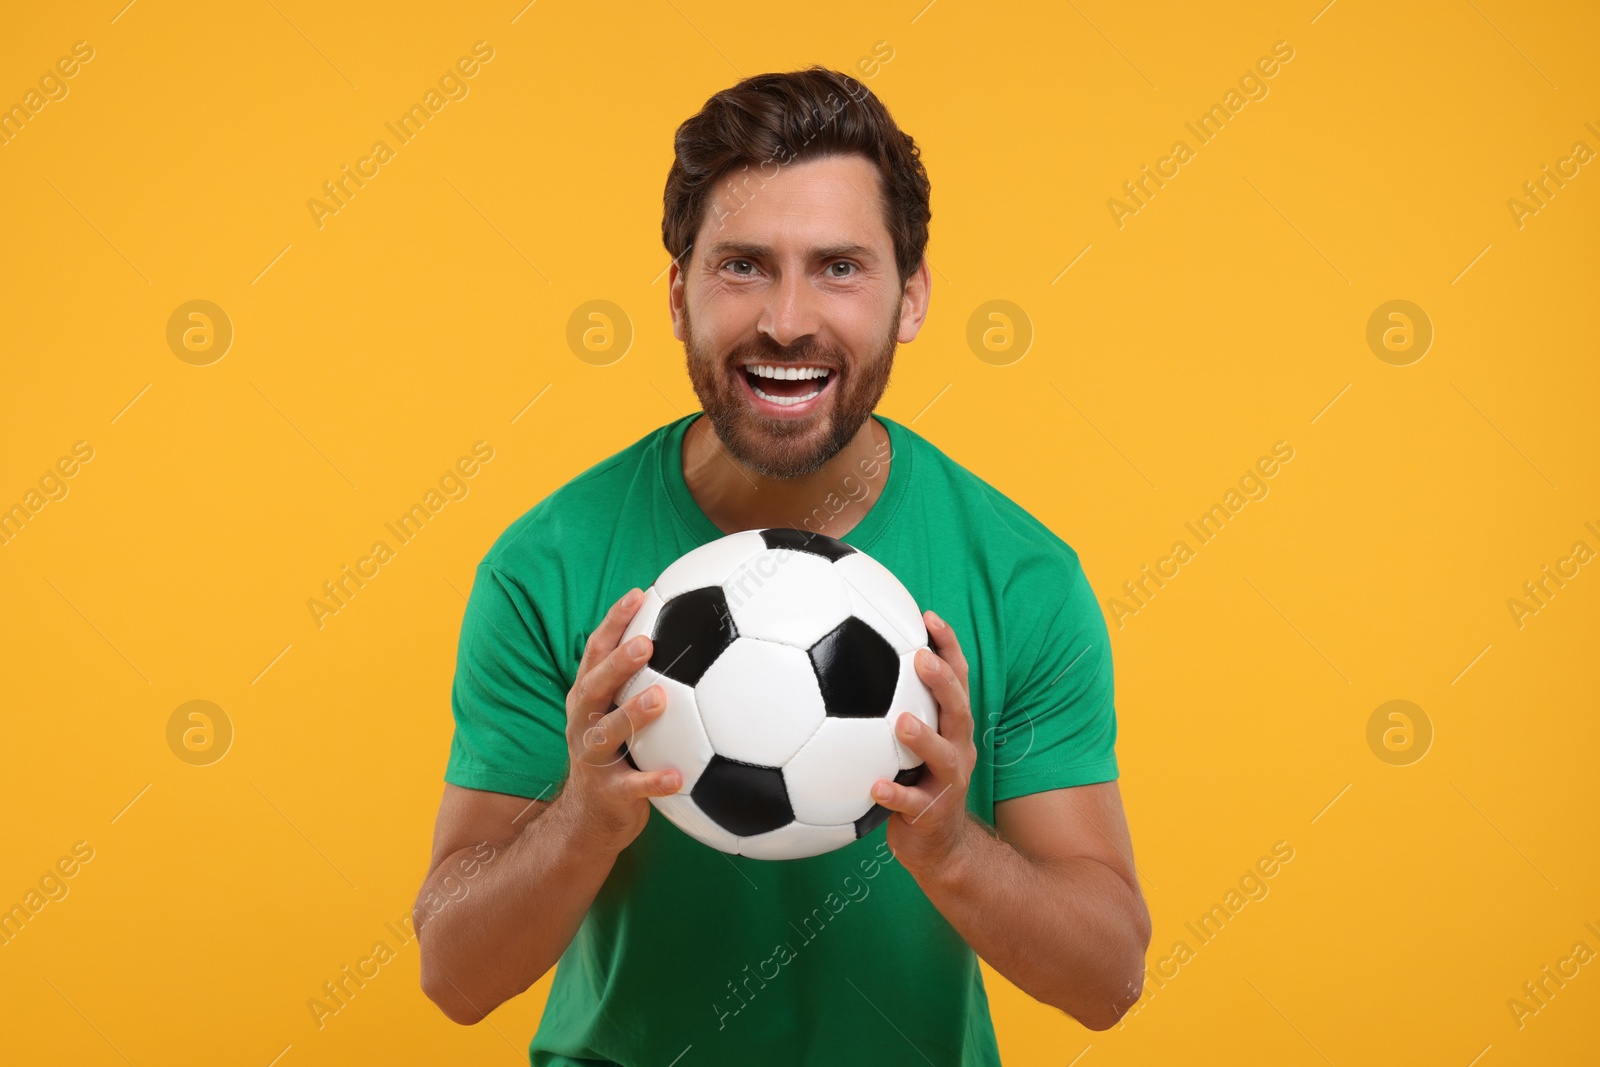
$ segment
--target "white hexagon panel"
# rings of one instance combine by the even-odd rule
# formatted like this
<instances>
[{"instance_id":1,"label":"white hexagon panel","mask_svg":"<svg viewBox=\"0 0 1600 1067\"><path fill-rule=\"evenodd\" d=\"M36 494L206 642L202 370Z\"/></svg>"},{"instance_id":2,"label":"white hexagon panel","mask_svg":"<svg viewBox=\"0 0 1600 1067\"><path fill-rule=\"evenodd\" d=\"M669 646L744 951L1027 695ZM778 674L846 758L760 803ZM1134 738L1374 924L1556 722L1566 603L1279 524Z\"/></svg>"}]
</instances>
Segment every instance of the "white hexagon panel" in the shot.
<instances>
[{"instance_id":1,"label":"white hexagon panel","mask_svg":"<svg viewBox=\"0 0 1600 1067\"><path fill-rule=\"evenodd\" d=\"M881 718L862 719L829 717L785 767L783 772L795 818L804 823L822 825L852 823L874 806L870 788L878 778L893 779L900 769L889 722Z\"/></svg>"},{"instance_id":2,"label":"white hexagon panel","mask_svg":"<svg viewBox=\"0 0 1600 1067\"><path fill-rule=\"evenodd\" d=\"M734 761L780 769L816 731L826 717L823 699L806 653L798 648L739 636L709 668L695 687L695 698L705 730L716 753Z\"/></svg>"},{"instance_id":3,"label":"white hexagon panel","mask_svg":"<svg viewBox=\"0 0 1600 1067\"><path fill-rule=\"evenodd\" d=\"M722 583L738 634L806 649L851 615L848 589L835 572L835 563L814 554L784 549L766 551L743 564L737 573Z\"/></svg>"}]
</instances>

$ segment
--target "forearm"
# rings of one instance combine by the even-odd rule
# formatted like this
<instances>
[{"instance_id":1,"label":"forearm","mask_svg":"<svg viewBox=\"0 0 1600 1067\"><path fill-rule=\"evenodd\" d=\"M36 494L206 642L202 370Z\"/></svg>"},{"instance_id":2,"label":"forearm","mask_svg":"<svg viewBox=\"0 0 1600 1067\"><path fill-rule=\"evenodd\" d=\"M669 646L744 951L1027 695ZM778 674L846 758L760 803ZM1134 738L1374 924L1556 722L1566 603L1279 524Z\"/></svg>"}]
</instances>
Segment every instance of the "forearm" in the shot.
<instances>
[{"instance_id":1,"label":"forearm","mask_svg":"<svg viewBox=\"0 0 1600 1067\"><path fill-rule=\"evenodd\" d=\"M527 989L554 966L571 941L614 864L615 853L591 847L561 796L506 843L496 843L497 851L465 893L453 898L440 888L453 869L458 852L440 863L424 884L419 901L433 894L447 897L447 904L433 912L419 906L416 912L424 991L454 1022L469 1024L479 1021L501 1003Z\"/></svg>"},{"instance_id":2,"label":"forearm","mask_svg":"<svg viewBox=\"0 0 1600 1067\"><path fill-rule=\"evenodd\" d=\"M964 841L943 873L914 874L932 903L984 961L1033 998L1059 1008L1094 1030L1109 1028L1139 998L1149 937L1148 919L1132 888L1107 866L1085 857L1043 864L1025 856L969 814Z\"/></svg>"}]
</instances>

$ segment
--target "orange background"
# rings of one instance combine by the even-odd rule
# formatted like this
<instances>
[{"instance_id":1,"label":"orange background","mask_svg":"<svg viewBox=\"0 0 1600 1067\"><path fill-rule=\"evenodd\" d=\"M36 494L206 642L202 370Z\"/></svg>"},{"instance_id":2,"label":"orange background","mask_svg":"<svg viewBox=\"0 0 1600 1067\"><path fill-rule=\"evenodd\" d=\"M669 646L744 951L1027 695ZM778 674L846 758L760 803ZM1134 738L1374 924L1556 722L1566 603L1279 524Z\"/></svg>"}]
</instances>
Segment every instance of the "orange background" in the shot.
<instances>
[{"instance_id":1,"label":"orange background","mask_svg":"<svg viewBox=\"0 0 1600 1067\"><path fill-rule=\"evenodd\" d=\"M1600 173L1572 150L1600 151L1594 8L1506 3L1141 5L751 4L650 0L613 9L551 1L339 9L293 0L235 5L114 1L10 12L0 43L0 104L21 103L81 40L92 50L0 147L6 254L0 258L0 507L40 505L0 548L5 718L0 908L61 886L0 950L5 1061L188 1063L518 1062L536 1025L549 977L472 1029L450 1024L420 993L414 940L320 1030L306 1004L407 914L423 875L451 726L448 694L461 615L476 563L498 533L555 486L696 404L666 312L660 199L676 124L740 76L820 62L856 72L921 143L934 188L932 313L880 406L1026 506L1075 547L1113 622L1124 795L1155 927L1146 997L1120 1028L1094 1034L986 973L1007 1065L1184 1062L1497 1065L1592 1062L1600 1029L1600 905L1595 758L1600 569L1572 550L1600 551L1595 305ZM494 455L339 613L318 622L306 605L481 440ZM1281 440L1294 453L1207 545L1185 531ZM403 146L385 130L481 40L493 54ZM1187 130L1280 43L1292 50L1207 144ZM318 218L306 204L383 138L395 152L339 211ZM618 306L616 349L570 347L569 318L594 299ZM1133 615L1109 603L1182 540L1193 556ZM1107 205L1165 156L1181 138L1193 154L1135 213ZM1549 564L1571 576L1535 613L1508 607ZM1188 929L1245 880L1221 934L1204 943ZM1533 212L1523 188L1549 165L1569 175ZM1537 1008L1523 990L1547 965L1571 976ZM1268 879L1245 878L1279 841L1294 854ZM183 711L196 699L212 704L209 734ZM209 326L181 315L194 299L216 305Z\"/></svg>"}]
</instances>

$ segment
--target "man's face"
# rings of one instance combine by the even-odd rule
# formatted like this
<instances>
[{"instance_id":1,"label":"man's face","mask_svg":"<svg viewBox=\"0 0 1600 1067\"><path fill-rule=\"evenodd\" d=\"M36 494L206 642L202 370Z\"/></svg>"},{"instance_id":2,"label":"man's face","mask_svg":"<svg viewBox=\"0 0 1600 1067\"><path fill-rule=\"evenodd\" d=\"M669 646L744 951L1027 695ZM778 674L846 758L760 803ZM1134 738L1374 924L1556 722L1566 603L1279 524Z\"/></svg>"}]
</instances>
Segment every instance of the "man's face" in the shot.
<instances>
[{"instance_id":1,"label":"man's face","mask_svg":"<svg viewBox=\"0 0 1600 1067\"><path fill-rule=\"evenodd\" d=\"M733 457L764 476L786 479L816 471L850 442L873 410L887 387L897 342L914 340L925 308L926 268L902 288L896 268L894 242L881 213L880 177L874 164L858 154L807 160L779 168L775 162L736 171L719 184L685 264L672 266L674 334L684 342L691 382L716 433Z\"/></svg>"}]
</instances>

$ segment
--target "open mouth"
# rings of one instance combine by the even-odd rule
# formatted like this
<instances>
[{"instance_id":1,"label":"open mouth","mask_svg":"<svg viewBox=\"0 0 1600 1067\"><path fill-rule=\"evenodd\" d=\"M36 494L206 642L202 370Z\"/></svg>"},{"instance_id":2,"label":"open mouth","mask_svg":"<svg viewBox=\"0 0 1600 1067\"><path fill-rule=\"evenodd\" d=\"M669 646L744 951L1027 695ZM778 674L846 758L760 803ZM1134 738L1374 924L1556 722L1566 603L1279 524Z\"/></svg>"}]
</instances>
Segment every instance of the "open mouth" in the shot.
<instances>
[{"instance_id":1,"label":"open mouth","mask_svg":"<svg viewBox=\"0 0 1600 1067\"><path fill-rule=\"evenodd\" d=\"M828 387L836 375L829 368L809 365L787 364L745 364L742 369L742 376L754 396L764 403L778 409L798 409L787 414L798 414L800 409L808 408Z\"/></svg>"}]
</instances>

